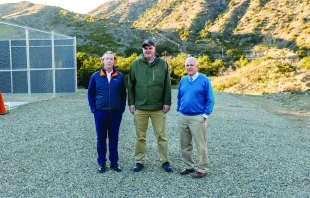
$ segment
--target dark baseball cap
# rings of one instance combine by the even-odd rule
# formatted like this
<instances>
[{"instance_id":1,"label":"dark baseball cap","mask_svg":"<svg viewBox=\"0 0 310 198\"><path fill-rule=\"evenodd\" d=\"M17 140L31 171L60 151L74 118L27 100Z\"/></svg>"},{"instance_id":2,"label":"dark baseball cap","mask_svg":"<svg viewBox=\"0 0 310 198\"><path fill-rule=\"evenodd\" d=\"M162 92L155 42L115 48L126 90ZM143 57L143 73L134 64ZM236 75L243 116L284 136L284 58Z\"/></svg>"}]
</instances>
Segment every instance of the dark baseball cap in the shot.
<instances>
[{"instance_id":1,"label":"dark baseball cap","mask_svg":"<svg viewBox=\"0 0 310 198\"><path fill-rule=\"evenodd\" d=\"M155 46L155 45L153 41L149 40L145 40L142 45L142 49L145 45L152 46L156 47Z\"/></svg>"}]
</instances>

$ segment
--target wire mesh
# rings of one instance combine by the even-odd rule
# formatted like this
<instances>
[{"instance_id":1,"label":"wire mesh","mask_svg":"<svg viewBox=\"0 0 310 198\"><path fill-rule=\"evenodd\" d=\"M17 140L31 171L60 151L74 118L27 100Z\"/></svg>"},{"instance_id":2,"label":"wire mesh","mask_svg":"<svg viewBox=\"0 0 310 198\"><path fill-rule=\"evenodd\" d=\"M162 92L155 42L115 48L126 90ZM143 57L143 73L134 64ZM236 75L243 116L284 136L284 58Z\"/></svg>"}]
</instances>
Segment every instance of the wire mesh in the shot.
<instances>
[{"instance_id":1,"label":"wire mesh","mask_svg":"<svg viewBox=\"0 0 310 198\"><path fill-rule=\"evenodd\" d=\"M73 37L69 37L51 32L47 32L30 28L2 22L0 22L0 89L6 102L30 102L59 96L77 92L76 59L76 39Z\"/></svg>"}]
</instances>

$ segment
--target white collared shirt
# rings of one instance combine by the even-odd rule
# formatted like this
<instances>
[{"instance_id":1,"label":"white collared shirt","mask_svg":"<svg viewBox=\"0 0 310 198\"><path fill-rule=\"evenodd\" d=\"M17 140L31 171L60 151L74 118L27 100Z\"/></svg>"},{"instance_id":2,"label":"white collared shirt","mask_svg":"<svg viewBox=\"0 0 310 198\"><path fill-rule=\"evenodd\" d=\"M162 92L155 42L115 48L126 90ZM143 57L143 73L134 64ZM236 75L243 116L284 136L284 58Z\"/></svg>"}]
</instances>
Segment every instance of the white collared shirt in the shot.
<instances>
[{"instance_id":1,"label":"white collared shirt","mask_svg":"<svg viewBox=\"0 0 310 198\"><path fill-rule=\"evenodd\" d=\"M106 70L107 77L109 82L110 82L112 73L113 73L113 69L111 72L107 72Z\"/></svg>"},{"instance_id":2,"label":"white collared shirt","mask_svg":"<svg viewBox=\"0 0 310 198\"><path fill-rule=\"evenodd\" d=\"M198 78L199 74L197 71L192 77L192 81L193 81ZM190 76L188 76L188 80L190 81Z\"/></svg>"}]
</instances>

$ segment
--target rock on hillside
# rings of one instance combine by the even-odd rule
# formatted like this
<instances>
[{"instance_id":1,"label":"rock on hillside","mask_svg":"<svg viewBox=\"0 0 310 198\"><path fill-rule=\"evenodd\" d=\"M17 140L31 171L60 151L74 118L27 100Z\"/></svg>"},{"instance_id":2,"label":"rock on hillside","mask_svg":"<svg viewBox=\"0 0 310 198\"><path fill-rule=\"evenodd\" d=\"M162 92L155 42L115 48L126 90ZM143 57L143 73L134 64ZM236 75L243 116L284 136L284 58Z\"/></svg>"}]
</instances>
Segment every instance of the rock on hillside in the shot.
<instances>
[{"instance_id":1,"label":"rock on hillside","mask_svg":"<svg viewBox=\"0 0 310 198\"><path fill-rule=\"evenodd\" d=\"M108 19L115 20L120 22L124 22L133 21L137 20L140 15L145 13L147 9L151 8L152 7L156 4L158 0L118 0L114 1L109 1L103 4L97 8L86 14L93 16Z\"/></svg>"},{"instance_id":2,"label":"rock on hillside","mask_svg":"<svg viewBox=\"0 0 310 198\"><path fill-rule=\"evenodd\" d=\"M285 0L242 0L232 0L230 3L229 9L219 17L217 21L209 29L210 32L232 32L235 34L253 34L263 35L264 38L263 42L267 45L276 45L281 48L286 47L292 47L297 46L310 47L310 39L309 35L310 31L310 20L309 18L310 2L302 0L293 0L289 1Z\"/></svg>"},{"instance_id":3,"label":"rock on hillside","mask_svg":"<svg viewBox=\"0 0 310 198\"><path fill-rule=\"evenodd\" d=\"M256 44L281 48L289 48L295 51L305 48L310 50L310 21L309 17L310 1L301 0L185 0L115 0L107 2L85 15L70 12L60 8L23 2L16 4L0 4L0 19L44 30L48 30L77 37L82 44L92 42L92 46L106 46L107 42L100 42L103 38L101 33L109 32L110 38L104 39L112 41L111 45L117 44L118 48L131 47L139 47L138 43L145 38L155 38L157 43L168 43L192 54L197 54L214 50L225 54L227 50L248 51ZM101 32L89 32L94 30ZM144 32L144 36L139 35Z\"/></svg>"},{"instance_id":4,"label":"rock on hillside","mask_svg":"<svg viewBox=\"0 0 310 198\"><path fill-rule=\"evenodd\" d=\"M160 30L171 31L183 29L192 29L196 32L204 27L205 21L209 20L213 21L217 16L228 4L228 2L219 0L210 1L202 0L188 0L184 1L180 0L160 0L159 3L139 17L139 19L134 23L133 27L141 29L147 29L150 27L154 27Z\"/></svg>"}]
</instances>

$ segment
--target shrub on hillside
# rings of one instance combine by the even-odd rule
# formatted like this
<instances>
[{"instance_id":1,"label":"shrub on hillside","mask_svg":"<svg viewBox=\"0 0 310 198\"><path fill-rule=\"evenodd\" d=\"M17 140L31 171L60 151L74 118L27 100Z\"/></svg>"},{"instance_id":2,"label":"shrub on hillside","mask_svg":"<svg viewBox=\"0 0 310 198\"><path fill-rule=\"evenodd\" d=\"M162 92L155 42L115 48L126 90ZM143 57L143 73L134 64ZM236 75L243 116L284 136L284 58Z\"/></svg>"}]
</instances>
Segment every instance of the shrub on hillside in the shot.
<instances>
[{"instance_id":1,"label":"shrub on hillside","mask_svg":"<svg viewBox=\"0 0 310 198\"><path fill-rule=\"evenodd\" d=\"M211 77L212 87L213 85L214 90L219 91L223 91L232 87L240 83L240 77L236 77L235 75L230 75L232 76L225 76L215 77Z\"/></svg>"},{"instance_id":2,"label":"shrub on hillside","mask_svg":"<svg viewBox=\"0 0 310 198\"><path fill-rule=\"evenodd\" d=\"M289 73L295 71L296 71L296 67L294 66L292 66L286 63L279 65L278 68L278 72L285 74L283 73Z\"/></svg>"},{"instance_id":3,"label":"shrub on hillside","mask_svg":"<svg viewBox=\"0 0 310 198\"><path fill-rule=\"evenodd\" d=\"M88 56L84 56L85 59L84 59L80 68L78 71L78 85L83 87L86 88L88 87L89 82L90 78L94 72L99 70L102 67L101 62L101 58L99 58Z\"/></svg>"},{"instance_id":4,"label":"shrub on hillside","mask_svg":"<svg viewBox=\"0 0 310 198\"><path fill-rule=\"evenodd\" d=\"M131 55L136 53L137 54L141 54L142 52L142 50L137 48L131 47L126 47L124 51L125 58L126 57L132 56Z\"/></svg>"},{"instance_id":5,"label":"shrub on hillside","mask_svg":"<svg viewBox=\"0 0 310 198\"><path fill-rule=\"evenodd\" d=\"M198 57L197 62L198 60L198 72L205 74L208 74L211 67L212 67L211 63L212 63L209 57L207 56L201 56L203 57Z\"/></svg>"},{"instance_id":6,"label":"shrub on hillside","mask_svg":"<svg viewBox=\"0 0 310 198\"><path fill-rule=\"evenodd\" d=\"M246 57L242 55L239 60L238 60L234 62L234 66L237 68L239 68L247 66L249 62L248 61Z\"/></svg>"},{"instance_id":7,"label":"shrub on hillside","mask_svg":"<svg viewBox=\"0 0 310 198\"><path fill-rule=\"evenodd\" d=\"M216 76L225 69L225 66L223 60L219 59L216 59L212 64L212 62L208 56L202 56L197 58L199 64L198 68L198 72L202 73L208 76Z\"/></svg>"},{"instance_id":8,"label":"shrub on hillside","mask_svg":"<svg viewBox=\"0 0 310 198\"><path fill-rule=\"evenodd\" d=\"M225 65L223 60L219 59L216 59L212 64L211 68L210 69L209 74L213 76L216 76L223 72L224 68L225 70Z\"/></svg>"},{"instance_id":9,"label":"shrub on hillside","mask_svg":"<svg viewBox=\"0 0 310 198\"><path fill-rule=\"evenodd\" d=\"M296 51L296 55L297 55L301 58L302 58L307 56L307 51L305 50L298 50Z\"/></svg>"},{"instance_id":10,"label":"shrub on hillside","mask_svg":"<svg viewBox=\"0 0 310 198\"><path fill-rule=\"evenodd\" d=\"M185 68L184 64L187 57L187 54L183 53L180 53L177 57L173 58L167 60L169 67L170 65L171 79L173 79L173 82L178 82L182 77L186 75Z\"/></svg>"},{"instance_id":11,"label":"shrub on hillside","mask_svg":"<svg viewBox=\"0 0 310 198\"><path fill-rule=\"evenodd\" d=\"M310 70L310 57L308 56L309 57L304 57L299 63L299 67L303 68L307 70Z\"/></svg>"},{"instance_id":12,"label":"shrub on hillside","mask_svg":"<svg viewBox=\"0 0 310 198\"><path fill-rule=\"evenodd\" d=\"M118 56L117 55L117 60L116 69L123 73L125 75L127 75L128 74L133 61L139 57L139 55L135 53L130 56L126 58L125 58Z\"/></svg>"},{"instance_id":13,"label":"shrub on hillside","mask_svg":"<svg viewBox=\"0 0 310 198\"><path fill-rule=\"evenodd\" d=\"M172 46L168 44L160 44L156 45L156 50L157 54L161 55L160 56L164 54L164 55L176 53L178 52L178 47L176 46Z\"/></svg>"}]
</instances>

